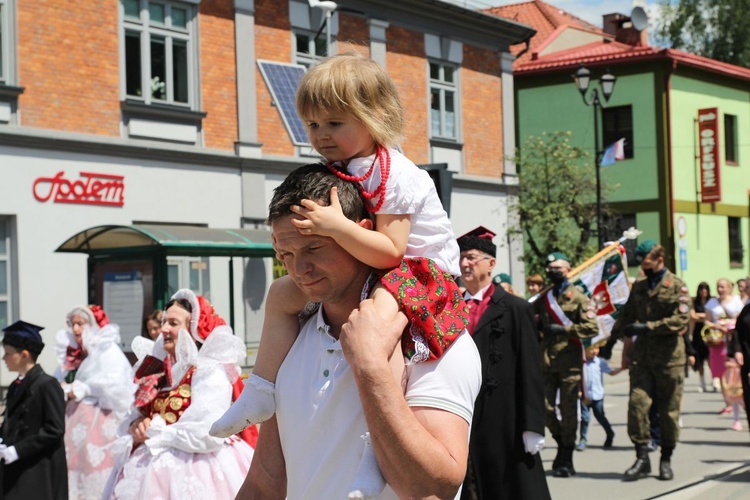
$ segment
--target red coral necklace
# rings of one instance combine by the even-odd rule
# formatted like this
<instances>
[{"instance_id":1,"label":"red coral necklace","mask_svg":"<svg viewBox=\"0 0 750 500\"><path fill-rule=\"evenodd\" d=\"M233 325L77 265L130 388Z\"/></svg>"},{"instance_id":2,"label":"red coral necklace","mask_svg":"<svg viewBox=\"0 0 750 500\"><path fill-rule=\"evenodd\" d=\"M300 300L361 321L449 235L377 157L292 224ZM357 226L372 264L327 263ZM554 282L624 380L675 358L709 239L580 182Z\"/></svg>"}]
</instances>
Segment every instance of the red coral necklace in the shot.
<instances>
[{"instance_id":1,"label":"red coral necklace","mask_svg":"<svg viewBox=\"0 0 750 500\"><path fill-rule=\"evenodd\" d=\"M380 210L384 202L386 186L390 171L390 155L387 149L378 145L372 164L366 173L361 176L356 176L350 175L346 172L345 167L336 167L333 163L329 162L327 164L328 169L342 179L348 181L358 183L358 188L362 196L367 200L373 200L375 197L380 196L374 207L369 203L365 205L369 212L374 213ZM379 186L372 191L366 191L363 186L363 182L372 176L376 163L379 164L381 180Z\"/></svg>"}]
</instances>

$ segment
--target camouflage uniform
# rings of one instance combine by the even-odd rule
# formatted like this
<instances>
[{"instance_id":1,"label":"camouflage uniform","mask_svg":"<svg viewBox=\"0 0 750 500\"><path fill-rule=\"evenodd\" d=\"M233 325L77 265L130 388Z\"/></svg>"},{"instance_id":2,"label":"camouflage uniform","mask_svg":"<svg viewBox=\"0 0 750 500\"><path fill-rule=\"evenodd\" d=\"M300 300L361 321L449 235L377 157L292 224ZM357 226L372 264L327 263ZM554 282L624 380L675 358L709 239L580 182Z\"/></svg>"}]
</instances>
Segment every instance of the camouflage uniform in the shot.
<instances>
[{"instance_id":1,"label":"camouflage uniform","mask_svg":"<svg viewBox=\"0 0 750 500\"><path fill-rule=\"evenodd\" d=\"M667 269L660 282L652 289L647 278L643 277L634 283L629 298L612 330L612 337L619 338L624 334L624 328L637 322L646 324L650 331L639 335L633 346L630 363L630 392L628 414L628 433L634 445L645 445L650 441L649 422L649 410L655 397L660 417L661 441L662 449L674 449L679 437L679 428L678 424L680 403L682 398L684 375L683 369L686 361L684 342L680 335L688 326L691 301L686 284Z\"/></svg>"},{"instance_id":2,"label":"camouflage uniform","mask_svg":"<svg viewBox=\"0 0 750 500\"><path fill-rule=\"evenodd\" d=\"M564 447L574 448L575 444L578 424L578 401L581 388L581 374L583 359L581 340L595 336L598 332L595 307L586 295L573 285L567 285L555 299L567 318L571 320L573 324L565 328L565 334L551 337L542 334L542 347L546 408L546 425L555 439ZM542 296L534 304L541 332L548 325L554 322L550 317L545 304L546 297ZM556 393L559 388L560 394L560 405L561 421L557 419L555 411Z\"/></svg>"}]
</instances>

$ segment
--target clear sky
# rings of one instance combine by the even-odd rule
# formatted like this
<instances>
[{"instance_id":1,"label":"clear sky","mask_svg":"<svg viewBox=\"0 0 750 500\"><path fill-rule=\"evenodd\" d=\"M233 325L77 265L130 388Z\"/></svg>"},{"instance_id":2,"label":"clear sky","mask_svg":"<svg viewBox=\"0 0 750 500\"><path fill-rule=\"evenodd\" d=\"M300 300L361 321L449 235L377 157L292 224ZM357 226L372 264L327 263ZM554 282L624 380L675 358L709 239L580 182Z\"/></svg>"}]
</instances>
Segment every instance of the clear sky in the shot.
<instances>
[{"instance_id":1,"label":"clear sky","mask_svg":"<svg viewBox=\"0 0 750 500\"><path fill-rule=\"evenodd\" d=\"M655 7L659 2L655 0L543 0L549 4L558 7L591 23L601 27L603 14L616 13L629 14L635 4L645 7L651 18L657 14ZM519 3L524 0L446 0L468 8L479 9L484 9L495 6Z\"/></svg>"}]
</instances>

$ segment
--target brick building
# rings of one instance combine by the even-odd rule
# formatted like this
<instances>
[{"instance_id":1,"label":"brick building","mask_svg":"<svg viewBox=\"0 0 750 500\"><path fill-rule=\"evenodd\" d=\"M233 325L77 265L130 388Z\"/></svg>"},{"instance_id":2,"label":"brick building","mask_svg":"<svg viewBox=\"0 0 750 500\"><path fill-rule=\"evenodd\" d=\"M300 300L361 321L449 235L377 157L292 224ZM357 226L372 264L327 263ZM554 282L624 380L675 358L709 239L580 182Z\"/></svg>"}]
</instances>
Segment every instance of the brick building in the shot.
<instances>
[{"instance_id":1,"label":"brick building","mask_svg":"<svg viewBox=\"0 0 750 500\"><path fill-rule=\"evenodd\" d=\"M446 164L453 177L449 211L457 236L481 223L498 231L498 267L521 282L520 241L504 236L510 222L507 207L514 194L515 168L508 160L515 144L511 45L527 40L534 32L529 26L436 0L341 0L331 14L302 0L88 0L73 10L65 0L0 1L0 327L20 318L47 326L46 339L63 326L65 313L75 304L96 300L113 309L102 273L92 272L91 246L66 255L55 251L66 240L96 226L121 226L141 234L144 225L213 228L254 228L262 231L270 194L292 168L318 159L313 149L294 133L294 116L288 114L274 76L260 71L261 63L292 76L329 53L360 51L383 65L395 80L406 109L408 126L403 151L417 164ZM224 256L168 255L164 274L120 254L113 271L130 273L136 291L129 304L132 320L121 329L126 350L144 314L164 303L164 291L187 286L210 297L223 317L232 314L236 331L250 346L257 345L262 317L262 297L273 275L271 258L230 258L229 272ZM47 349L41 361L53 366L52 349Z\"/></svg>"}]
</instances>

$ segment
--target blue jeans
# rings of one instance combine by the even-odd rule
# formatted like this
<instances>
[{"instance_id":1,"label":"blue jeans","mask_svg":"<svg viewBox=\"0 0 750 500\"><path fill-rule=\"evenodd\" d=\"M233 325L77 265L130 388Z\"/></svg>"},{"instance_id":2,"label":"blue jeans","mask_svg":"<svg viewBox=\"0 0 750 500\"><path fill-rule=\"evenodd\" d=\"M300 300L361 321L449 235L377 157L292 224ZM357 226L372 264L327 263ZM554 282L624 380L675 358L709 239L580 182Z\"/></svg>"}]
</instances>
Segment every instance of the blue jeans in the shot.
<instances>
[{"instance_id":1,"label":"blue jeans","mask_svg":"<svg viewBox=\"0 0 750 500\"><path fill-rule=\"evenodd\" d=\"M587 435L588 427L591 420L591 414L592 410L596 419L604 429L607 436L612 436L614 433L609 422L605 416L604 409L603 398L602 400L592 401L590 407L582 404L581 409L580 436L581 440L587 440Z\"/></svg>"}]
</instances>

